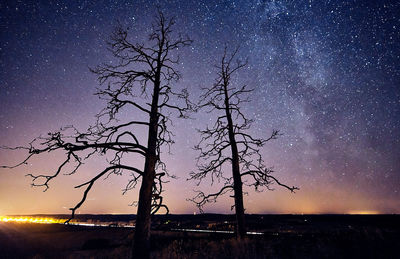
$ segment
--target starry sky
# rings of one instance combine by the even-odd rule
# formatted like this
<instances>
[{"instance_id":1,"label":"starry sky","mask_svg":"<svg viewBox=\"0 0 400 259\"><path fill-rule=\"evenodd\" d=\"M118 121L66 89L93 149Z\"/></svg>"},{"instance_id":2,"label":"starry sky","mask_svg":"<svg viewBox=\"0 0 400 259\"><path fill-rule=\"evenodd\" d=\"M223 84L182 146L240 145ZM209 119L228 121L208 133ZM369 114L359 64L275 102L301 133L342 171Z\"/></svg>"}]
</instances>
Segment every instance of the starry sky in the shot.
<instances>
[{"instance_id":1,"label":"starry sky","mask_svg":"<svg viewBox=\"0 0 400 259\"><path fill-rule=\"evenodd\" d=\"M82 131L95 122L94 115L104 107L104 102L93 95L99 84L88 68L113 60L107 49L106 41L118 22L129 27L132 41L146 41L157 6L167 15L176 17L176 31L189 36L194 43L180 52L181 59L178 69L183 75L177 86L187 86L194 101L201 95L201 87L211 85L216 75L215 65L223 53L224 45L232 47L240 45L239 58L248 58L248 65L238 73L232 82L238 85L244 83L256 89L251 96L252 102L242 109L247 115L255 120L250 132L257 137L267 137L274 128L284 134L261 149L266 163L275 168L275 176L287 184L299 186L301 190L294 194L277 187L272 191L255 193L249 189L245 201L246 213L400 213L400 4L395 1L297 1L263 0L214 1L198 0L176 1L145 1L141 0L121 1L5 1L0 2L0 145L13 146L23 145L38 136L66 125L74 125ZM65 213L80 200L81 191L72 187L94 175L106 164L100 160L87 163L77 175L60 177L54 180L47 192L30 187L30 179L23 176L28 173L53 172L63 154L46 154L23 167L11 170L0 168L0 214ZM174 119L175 144L172 148L172 155L163 154L170 172L179 177L166 185L165 200L173 213L194 213L197 208L185 199L194 196L195 182L186 182L190 171L195 170L196 151L192 149L198 139L195 129L210 124L209 115L199 111L191 120ZM137 189L123 196L121 192L127 180L126 176L114 176L97 184L80 213L135 213L136 208L127 205L137 198ZM206 212L229 213L232 200L228 197L204 208ZM1 150L0 164L13 164L23 158L23 153ZM206 183L200 186L204 190L214 191L218 186L210 186Z\"/></svg>"}]
</instances>

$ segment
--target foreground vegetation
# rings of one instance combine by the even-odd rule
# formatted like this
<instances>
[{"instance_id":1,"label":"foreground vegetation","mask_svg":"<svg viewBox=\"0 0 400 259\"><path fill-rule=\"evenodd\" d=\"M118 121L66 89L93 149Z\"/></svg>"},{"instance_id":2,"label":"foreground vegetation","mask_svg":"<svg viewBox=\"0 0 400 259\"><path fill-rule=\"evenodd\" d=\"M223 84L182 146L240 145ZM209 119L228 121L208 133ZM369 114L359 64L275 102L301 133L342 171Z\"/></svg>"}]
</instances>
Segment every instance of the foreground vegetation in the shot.
<instances>
[{"instance_id":1,"label":"foreground vegetation","mask_svg":"<svg viewBox=\"0 0 400 259\"><path fill-rule=\"evenodd\" d=\"M362 258L397 258L398 246L400 242L400 219L398 215L353 216L333 215L329 216L309 215L248 215L249 228L262 230L263 235L251 235L241 240L236 240L233 234L188 232L165 230L153 230L151 241L151 258ZM55 224L34 224L0 223L0 258L130 258L133 238L132 229L127 228L105 227L68 226ZM210 220L211 216L192 217L186 216L176 216L170 222L180 222L181 226L193 221L197 225L206 220ZM182 218L189 220L183 222Z\"/></svg>"}]
</instances>

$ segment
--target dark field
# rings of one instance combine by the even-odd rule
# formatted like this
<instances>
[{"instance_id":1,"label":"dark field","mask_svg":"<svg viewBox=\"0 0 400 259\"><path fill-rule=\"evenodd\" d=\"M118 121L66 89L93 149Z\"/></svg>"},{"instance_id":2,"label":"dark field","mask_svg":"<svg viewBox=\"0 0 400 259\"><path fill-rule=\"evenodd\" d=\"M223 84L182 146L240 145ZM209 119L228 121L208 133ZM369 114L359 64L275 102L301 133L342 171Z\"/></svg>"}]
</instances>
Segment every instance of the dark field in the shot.
<instances>
[{"instance_id":1,"label":"dark field","mask_svg":"<svg viewBox=\"0 0 400 259\"><path fill-rule=\"evenodd\" d=\"M400 258L400 216L396 215L248 215L246 218L249 231L257 231L263 234L250 235L246 240L236 241L231 233L221 233L185 232L174 229L217 230L223 230L228 231L232 228L234 217L229 215L204 214L206 215L180 215L158 216L154 218L152 237L152 258L159 258ZM0 258L129 258L131 242L134 230L130 228L69 226L54 224L44 224L0 223ZM81 220L95 218L103 222L113 221L117 223L134 220L134 216L123 215L119 216L95 215L97 216L82 216Z\"/></svg>"}]
</instances>

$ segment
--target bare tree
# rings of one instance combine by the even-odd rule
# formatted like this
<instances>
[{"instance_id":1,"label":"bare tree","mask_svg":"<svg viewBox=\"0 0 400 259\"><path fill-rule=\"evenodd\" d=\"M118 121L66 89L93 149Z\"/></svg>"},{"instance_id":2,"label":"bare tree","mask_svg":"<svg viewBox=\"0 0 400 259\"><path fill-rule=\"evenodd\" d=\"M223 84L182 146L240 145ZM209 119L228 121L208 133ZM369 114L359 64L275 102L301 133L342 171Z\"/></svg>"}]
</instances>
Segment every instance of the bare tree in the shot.
<instances>
[{"instance_id":1,"label":"bare tree","mask_svg":"<svg viewBox=\"0 0 400 259\"><path fill-rule=\"evenodd\" d=\"M85 201L91 189L99 179L114 174L129 173L131 177L122 193L132 189L141 181L133 248L133 257L138 258L148 258L150 249L150 235L151 215L157 212L161 208L168 209L163 203L162 191L163 177L169 175L164 164L161 160L161 148L165 145L168 149L172 143L172 133L169 128L171 124L170 115L175 112L181 117L186 117L186 113L192 109L187 90L175 91L172 84L181 78L175 67L179 60L176 52L180 48L191 44L191 40L173 33L174 20L165 18L160 10L146 44L132 43L128 37L128 30L119 25L112 34L109 43L109 49L117 62L113 63L106 63L90 70L96 74L101 85L106 86L97 90L97 94L100 99L106 100L107 105L97 116L96 123L83 133L71 126L63 128L56 132L35 139L25 147L11 148L27 150L28 155L22 162L14 166L2 166L8 168L13 168L26 164L32 157L49 152L62 151L67 155L54 174L46 175L42 174L38 175L30 174L33 186L41 186L47 190L51 181L63 172L69 175L75 174L84 162L95 155L105 155L110 158L109 166L99 173L93 178L75 187L84 189L82 199L71 209L72 215L68 222L73 218L76 211ZM140 156L144 161L144 170L131 165L132 155ZM147 132L147 143L143 144L137 134L144 131L143 127ZM69 163L74 163L73 170L69 172L64 172ZM120 118L121 112L127 113L132 119Z\"/></svg>"},{"instance_id":2,"label":"bare tree","mask_svg":"<svg viewBox=\"0 0 400 259\"><path fill-rule=\"evenodd\" d=\"M276 139L279 134L275 129L267 139L255 138L247 132L253 122L242 113L241 105L250 101L247 94L254 90L246 86L238 87L231 85L232 75L240 69L247 65L247 61L245 62L238 60L233 61L238 51L238 47L229 57L226 47L220 63L217 67L218 71L216 80L212 87L202 89L204 93L201 97L199 107L208 109L208 113L215 112L219 114L212 127L207 126L206 130L199 130L202 139L195 147L200 153L197 159L198 172L192 172L189 179L196 180L198 185L208 176L214 184L214 180L223 181L223 187L215 193L207 194L201 191L197 191L197 195L191 200L196 204L201 212L204 205L209 202L214 202L223 194L234 191L234 206L236 213L236 236L241 239L246 233L243 199L243 184L254 187L255 191L260 191L264 188L271 189L271 184L275 183L293 192L299 188L285 185L272 175L272 168L266 167L259 150L270 140ZM224 172L231 163L231 174L227 176Z\"/></svg>"}]
</instances>

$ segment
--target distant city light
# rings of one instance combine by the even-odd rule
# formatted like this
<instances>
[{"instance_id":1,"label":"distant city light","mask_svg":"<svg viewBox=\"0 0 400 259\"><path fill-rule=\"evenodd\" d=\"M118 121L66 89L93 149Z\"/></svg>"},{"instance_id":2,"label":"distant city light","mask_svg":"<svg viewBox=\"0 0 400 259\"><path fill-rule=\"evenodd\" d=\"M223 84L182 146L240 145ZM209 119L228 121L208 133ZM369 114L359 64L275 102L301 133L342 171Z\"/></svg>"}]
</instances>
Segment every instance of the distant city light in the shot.
<instances>
[{"instance_id":1,"label":"distant city light","mask_svg":"<svg viewBox=\"0 0 400 259\"><path fill-rule=\"evenodd\" d=\"M1 216L0 218L0 222L8 222L27 223L37 223L46 224L63 223L67 220L64 219L57 219L51 218L45 217L47 218L39 217L29 217L23 216L17 217Z\"/></svg>"},{"instance_id":2,"label":"distant city light","mask_svg":"<svg viewBox=\"0 0 400 259\"><path fill-rule=\"evenodd\" d=\"M360 210L361 211L349 211L348 214L357 215L357 214L361 215L376 214L380 214L380 212L378 211L366 211L368 210L364 211Z\"/></svg>"}]
</instances>

